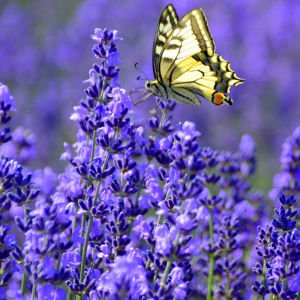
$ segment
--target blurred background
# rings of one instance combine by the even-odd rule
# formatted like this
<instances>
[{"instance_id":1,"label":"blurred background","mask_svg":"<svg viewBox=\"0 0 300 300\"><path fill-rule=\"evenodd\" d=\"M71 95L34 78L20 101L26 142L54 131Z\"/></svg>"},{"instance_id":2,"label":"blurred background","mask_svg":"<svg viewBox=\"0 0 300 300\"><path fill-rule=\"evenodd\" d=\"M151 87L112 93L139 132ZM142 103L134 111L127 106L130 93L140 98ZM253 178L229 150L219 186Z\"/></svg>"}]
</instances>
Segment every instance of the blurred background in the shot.
<instances>
[{"instance_id":1,"label":"blurred background","mask_svg":"<svg viewBox=\"0 0 300 300\"><path fill-rule=\"evenodd\" d=\"M129 91L135 88L141 87L144 83L135 79L141 75L134 67L135 62L152 80L152 45L157 22L161 11L168 2L173 3L180 17L194 8L201 7L206 13L210 29L217 48L217 52L230 62L233 70L246 82L242 85L232 88L231 95L234 100L234 105L230 107L217 107L203 100L201 106L196 108L178 104L175 121L193 120L201 132L203 145L222 150L236 150L242 135L246 133L253 135L257 145L258 167L256 187L266 191L270 189L273 175L279 168L278 162L282 143L300 123L300 28L299 24L300 12L300 0L203 0L194 1L102 0L71 1L49 0L32 1L28 0L0 0L0 81L8 85L15 98L17 110L14 119L15 126L23 126L31 129L37 135L38 159L34 162L36 167L42 168L49 165L57 171L62 171L64 163L58 161L63 150L63 141L71 143L75 141L75 126L69 119L73 106L77 105L84 94L83 80L87 79L89 70L94 60L91 50L93 43L90 37L96 27L102 28L117 29L124 40L118 44L122 63L119 83ZM149 116L149 110L153 105L153 98L137 107L138 116Z\"/></svg>"}]
</instances>

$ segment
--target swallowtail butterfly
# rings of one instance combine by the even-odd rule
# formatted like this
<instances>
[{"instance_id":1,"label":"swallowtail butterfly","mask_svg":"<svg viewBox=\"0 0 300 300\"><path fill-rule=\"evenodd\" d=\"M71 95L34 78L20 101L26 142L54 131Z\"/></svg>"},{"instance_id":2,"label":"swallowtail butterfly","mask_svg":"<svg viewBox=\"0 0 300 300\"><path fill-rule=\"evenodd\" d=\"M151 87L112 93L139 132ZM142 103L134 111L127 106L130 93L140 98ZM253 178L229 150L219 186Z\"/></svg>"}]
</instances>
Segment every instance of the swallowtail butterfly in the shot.
<instances>
[{"instance_id":1,"label":"swallowtail butterfly","mask_svg":"<svg viewBox=\"0 0 300 300\"><path fill-rule=\"evenodd\" d=\"M230 92L230 87L239 85L243 82L230 67L229 62L225 60L219 55L215 53L215 45L208 27L207 21L204 12L200 9L194 9L179 20L175 8L170 3L162 11L158 24L153 45L153 70L155 79L151 81L147 80L145 84L145 88L150 91L150 95L153 95L167 99L173 99L191 105L200 105L199 95L217 105L221 105L225 103L231 105L233 102L231 98L226 95Z\"/></svg>"}]
</instances>

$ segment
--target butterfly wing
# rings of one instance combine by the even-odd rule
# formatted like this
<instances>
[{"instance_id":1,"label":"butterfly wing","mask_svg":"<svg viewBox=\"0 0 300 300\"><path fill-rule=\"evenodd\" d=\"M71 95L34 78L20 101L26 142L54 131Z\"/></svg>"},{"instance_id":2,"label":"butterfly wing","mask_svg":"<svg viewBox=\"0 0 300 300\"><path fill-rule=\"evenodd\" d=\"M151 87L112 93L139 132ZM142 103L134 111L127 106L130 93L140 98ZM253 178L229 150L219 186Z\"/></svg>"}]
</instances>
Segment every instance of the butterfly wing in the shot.
<instances>
[{"instance_id":1,"label":"butterfly wing","mask_svg":"<svg viewBox=\"0 0 300 300\"><path fill-rule=\"evenodd\" d=\"M201 52L207 56L212 56L215 51L215 47L214 42L208 28L206 18L202 10L196 9L185 15L180 21L179 21L169 37L162 50L160 58L160 71L162 78L168 78L173 69L183 60Z\"/></svg>"},{"instance_id":2,"label":"butterfly wing","mask_svg":"<svg viewBox=\"0 0 300 300\"><path fill-rule=\"evenodd\" d=\"M152 60L154 77L161 81L162 79L159 71L160 69L160 58L164 47L173 30L178 22L179 18L178 17L175 9L173 5L169 4L163 10L160 16L155 35L153 46L153 56Z\"/></svg>"},{"instance_id":3,"label":"butterfly wing","mask_svg":"<svg viewBox=\"0 0 300 300\"><path fill-rule=\"evenodd\" d=\"M220 55L216 54L210 57L206 57L200 53L201 54L189 57L179 63L173 71L170 77L171 87L174 88L186 88L214 103L218 105L225 103L232 104L232 99L225 95L230 92L230 87L239 85L243 82L231 68L229 62L223 59Z\"/></svg>"}]
</instances>

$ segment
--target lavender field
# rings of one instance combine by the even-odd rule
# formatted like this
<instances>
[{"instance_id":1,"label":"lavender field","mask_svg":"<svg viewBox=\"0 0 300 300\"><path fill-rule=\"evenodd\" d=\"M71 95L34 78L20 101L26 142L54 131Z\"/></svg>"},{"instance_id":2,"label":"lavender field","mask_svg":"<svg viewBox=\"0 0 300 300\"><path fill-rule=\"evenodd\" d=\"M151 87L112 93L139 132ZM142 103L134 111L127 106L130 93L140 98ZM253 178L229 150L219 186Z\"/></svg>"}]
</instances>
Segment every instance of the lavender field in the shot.
<instances>
[{"instance_id":1,"label":"lavender field","mask_svg":"<svg viewBox=\"0 0 300 300\"><path fill-rule=\"evenodd\" d=\"M180 17L195 8L201 7L205 11L218 53L231 63L231 67L246 82L231 89L232 106L215 106L205 100L197 107L151 97L139 105L134 105L131 92L143 86L146 79L152 79L152 46L157 20L167 1L38 1L20 0L0 2L0 103L1 107L0 152L0 209L0 299L300 299L300 223L299 219L300 183L300 81L299 1L262 0L172 1Z\"/></svg>"}]
</instances>

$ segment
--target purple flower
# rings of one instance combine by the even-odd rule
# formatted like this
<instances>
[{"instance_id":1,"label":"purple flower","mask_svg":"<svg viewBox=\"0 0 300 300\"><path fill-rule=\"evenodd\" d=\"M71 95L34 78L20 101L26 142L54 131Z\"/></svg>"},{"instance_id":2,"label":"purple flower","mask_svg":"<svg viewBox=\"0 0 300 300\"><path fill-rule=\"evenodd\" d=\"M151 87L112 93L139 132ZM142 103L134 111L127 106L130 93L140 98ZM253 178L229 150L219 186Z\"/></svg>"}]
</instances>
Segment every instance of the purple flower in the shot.
<instances>
[{"instance_id":1,"label":"purple flower","mask_svg":"<svg viewBox=\"0 0 300 300\"><path fill-rule=\"evenodd\" d=\"M111 41L114 42L121 40L123 39L119 37L118 36L118 31L116 30L110 31L106 29L102 30L103 29L96 28L93 35L91 35L92 39L96 41L99 44L104 44L104 45Z\"/></svg>"},{"instance_id":2,"label":"purple flower","mask_svg":"<svg viewBox=\"0 0 300 300\"><path fill-rule=\"evenodd\" d=\"M34 178L35 184L42 192L42 193L46 195L50 195L54 193L56 187L57 181L57 174L49 167L47 167L43 170L36 170L34 174Z\"/></svg>"},{"instance_id":3,"label":"purple flower","mask_svg":"<svg viewBox=\"0 0 300 300\"><path fill-rule=\"evenodd\" d=\"M259 227L257 253L260 259L252 270L258 275L256 276L263 277L261 281L256 280L252 288L255 292L263 296L270 293L272 295L278 296L284 299L296 299L297 289L294 284L295 277L297 278L300 268L300 235L296 225L297 209L293 208L296 203L295 197L282 195L279 200L281 204L280 209L275 209L275 217L272 221L272 225L270 225L265 228Z\"/></svg>"},{"instance_id":4,"label":"purple flower","mask_svg":"<svg viewBox=\"0 0 300 300\"><path fill-rule=\"evenodd\" d=\"M145 220L144 220L142 215L138 215L140 216L137 216L134 224L133 230L138 234L140 239L148 239L151 235L151 233L152 229L150 224Z\"/></svg>"},{"instance_id":5,"label":"purple flower","mask_svg":"<svg viewBox=\"0 0 300 300\"><path fill-rule=\"evenodd\" d=\"M299 149L300 145L300 127L298 127L288 139L284 143L282 147L282 151L281 155L280 160L281 165L279 173L274 177L273 184L273 188L270 193L270 196L273 200L278 199L281 194L284 193L288 195L291 194L297 197L300 191L300 169L299 165L300 159L300 153Z\"/></svg>"},{"instance_id":6,"label":"purple flower","mask_svg":"<svg viewBox=\"0 0 300 300\"><path fill-rule=\"evenodd\" d=\"M162 226L158 226L155 230L154 238L156 242L156 247L155 251L161 255L164 256L169 256L171 253L172 246L172 242L170 241L174 240L175 235L171 233L168 229L166 225L160 225Z\"/></svg>"},{"instance_id":7,"label":"purple flower","mask_svg":"<svg viewBox=\"0 0 300 300\"><path fill-rule=\"evenodd\" d=\"M103 273L99 280L97 284L97 291L100 297L106 296L110 298L123 297L125 292L125 295L131 295L132 299L137 299L147 294L149 289L148 283L145 270L141 260L141 255L138 250L131 249L127 256L118 257L115 261L111 266L111 270ZM127 297L124 299L128 299Z\"/></svg>"},{"instance_id":8,"label":"purple flower","mask_svg":"<svg viewBox=\"0 0 300 300\"><path fill-rule=\"evenodd\" d=\"M175 287L172 294L173 296L179 299L186 299L186 298L188 291L188 286L187 282L184 282L185 273L183 269L177 266L173 268L169 275L171 279L170 284L174 286L176 286Z\"/></svg>"},{"instance_id":9,"label":"purple flower","mask_svg":"<svg viewBox=\"0 0 300 300\"><path fill-rule=\"evenodd\" d=\"M9 283L9 282L15 271L15 263L13 259L10 259L10 255L14 250L15 245L16 241L15 242L15 237L9 234L8 234L10 230L10 226L1 224L3 221L1 217L0 230L0 247L1 251L0 252L1 270L2 270L0 278L4 294L8 287Z\"/></svg>"},{"instance_id":10,"label":"purple flower","mask_svg":"<svg viewBox=\"0 0 300 300\"><path fill-rule=\"evenodd\" d=\"M0 144L2 144L6 143L11 140L12 136L10 134L10 129L7 125L11 118L11 116L9 116L10 111L14 110L14 99L10 93L8 87L4 85L0 82L0 108L1 116L0 123L1 127L0 134Z\"/></svg>"},{"instance_id":11,"label":"purple flower","mask_svg":"<svg viewBox=\"0 0 300 300\"><path fill-rule=\"evenodd\" d=\"M8 88L8 87L0 82L0 101L5 107L8 106L9 106L9 109L14 110L15 110L15 101Z\"/></svg>"},{"instance_id":12,"label":"purple flower","mask_svg":"<svg viewBox=\"0 0 300 300\"><path fill-rule=\"evenodd\" d=\"M27 164L31 161L36 158L37 154L36 145L36 138L34 134L29 130L27 130L21 127L18 127L13 131L12 136L12 140L8 143L1 146L1 151L2 155L18 160L22 164Z\"/></svg>"},{"instance_id":13,"label":"purple flower","mask_svg":"<svg viewBox=\"0 0 300 300\"><path fill-rule=\"evenodd\" d=\"M54 300L62 299L66 297L66 292L62 289L57 288L50 284L46 284L48 285L40 285L37 290L37 291L41 298L42 296L43 298L43 299L47 300L56 299Z\"/></svg>"}]
</instances>

